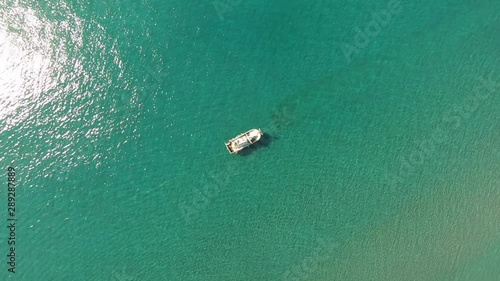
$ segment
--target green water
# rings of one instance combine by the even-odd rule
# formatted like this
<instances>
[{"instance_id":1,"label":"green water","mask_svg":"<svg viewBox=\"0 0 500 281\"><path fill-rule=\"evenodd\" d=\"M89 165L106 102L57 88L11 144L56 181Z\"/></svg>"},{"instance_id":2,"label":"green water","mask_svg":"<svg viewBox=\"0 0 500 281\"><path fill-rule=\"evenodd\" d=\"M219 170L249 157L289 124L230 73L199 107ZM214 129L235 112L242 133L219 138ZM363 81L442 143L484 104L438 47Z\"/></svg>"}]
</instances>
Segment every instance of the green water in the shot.
<instances>
[{"instance_id":1,"label":"green water","mask_svg":"<svg viewBox=\"0 0 500 281\"><path fill-rule=\"evenodd\" d=\"M6 280L102 280L106 281L193 280L479 280L500 280L500 71L499 66L500 32L500 2L490 0L468 1L289 1L128 1L4 1L0 6L0 162L3 171L10 165L17 169L16 216L16 273L7 272L8 228L0 232L0 276ZM251 128L261 128L267 135L261 144L242 155L229 155L223 142ZM3 224L8 225L6 176L0 192ZM385 19L379 30L370 23L376 16ZM355 29L366 30L372 35L362 39Z\"/></svg>"}]
</instances>

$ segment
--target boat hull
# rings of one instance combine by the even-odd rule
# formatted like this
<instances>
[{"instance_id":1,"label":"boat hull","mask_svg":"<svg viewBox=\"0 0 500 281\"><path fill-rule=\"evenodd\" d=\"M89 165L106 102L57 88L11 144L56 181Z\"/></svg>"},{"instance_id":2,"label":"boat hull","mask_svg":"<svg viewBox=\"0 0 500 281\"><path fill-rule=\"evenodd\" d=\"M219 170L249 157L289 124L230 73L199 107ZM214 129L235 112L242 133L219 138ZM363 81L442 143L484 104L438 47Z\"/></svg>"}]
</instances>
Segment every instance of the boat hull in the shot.
<instances>
[{"instance_id":1,"label":"boat hull","mask_svg":"<svg viewBox=\"0 0 500 281\"><path fill-rule=\"evenodd\" d=\"M251 145L260 140L263 134L261 130L259 129L252 129L240 135L239 135L225 143L226 147L231 154L234 154Z\"/></svg>"}]
</instances>

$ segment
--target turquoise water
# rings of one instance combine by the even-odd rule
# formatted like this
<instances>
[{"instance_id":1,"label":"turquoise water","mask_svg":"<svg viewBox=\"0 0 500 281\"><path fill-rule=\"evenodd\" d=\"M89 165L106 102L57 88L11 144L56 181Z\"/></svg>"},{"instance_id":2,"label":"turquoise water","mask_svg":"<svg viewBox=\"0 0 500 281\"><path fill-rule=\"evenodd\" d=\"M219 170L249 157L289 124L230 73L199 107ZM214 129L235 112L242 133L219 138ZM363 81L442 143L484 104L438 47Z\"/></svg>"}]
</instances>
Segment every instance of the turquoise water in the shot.
<instances>
[{"instance_id":1,"label":"turquoise water","mask_svg":"<svg viewBox=\"0 0 500 281\"><path fill-rule=\"evenodd\" d=\"M500 109L499 28L499 1L307 1L117 1L6 1L0 5L0 96L1 167L15 166L20 184L17 189L16 274L7 272L7 228L0 232L1 274L8 280L102 280L107 281L168 280L500 280L500 240ZM251 128L261 128L267 135L263 143L241 155L228 155L223 142ZM7 189L2 187L0 194L3 210L7 210ZM372 19L380 16L384 22L373 30ZM368 25L370 36L357 35L356 27L363 31ZM7 213L1 213L6 226Z\"/></svg>"}]
</instances>

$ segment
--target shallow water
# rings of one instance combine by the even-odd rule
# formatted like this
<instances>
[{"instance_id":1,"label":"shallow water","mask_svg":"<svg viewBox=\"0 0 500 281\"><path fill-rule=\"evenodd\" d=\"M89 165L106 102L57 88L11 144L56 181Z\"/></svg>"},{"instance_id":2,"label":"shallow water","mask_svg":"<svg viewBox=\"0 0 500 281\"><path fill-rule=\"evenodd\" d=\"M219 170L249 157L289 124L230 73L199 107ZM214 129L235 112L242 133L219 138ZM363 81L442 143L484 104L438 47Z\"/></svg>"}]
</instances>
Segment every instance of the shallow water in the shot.
<instances>
[{"instance_id":1,"label":"shallow water","mask_svg":"<svg viewBox=\"0 0 500 281\"><path fill-rule=\"evenodd\" d=\"M273 1L235 1L226 11L208 1L111 1L105 2L67 0L42 2L12 0L0 5L0 60L2 168L12 165L19 171L17 273L8 275L5 262L1 272L12 280L451 280L499 280L499 251L500 119L499 16L500 3L493 1L401 1L390 21L364 43L356 45L356 27L364 29L376 14L397 4L389 1ZM228 155L223 141L251 128L261 128L267 135L266 140L242 155ZM358 49L347 59L341 47L346 43ZM0 251L7 253L6 231L0 235ZM1 196L7 198L6 189L0 189Z\"/></svg>"}]
</instances>

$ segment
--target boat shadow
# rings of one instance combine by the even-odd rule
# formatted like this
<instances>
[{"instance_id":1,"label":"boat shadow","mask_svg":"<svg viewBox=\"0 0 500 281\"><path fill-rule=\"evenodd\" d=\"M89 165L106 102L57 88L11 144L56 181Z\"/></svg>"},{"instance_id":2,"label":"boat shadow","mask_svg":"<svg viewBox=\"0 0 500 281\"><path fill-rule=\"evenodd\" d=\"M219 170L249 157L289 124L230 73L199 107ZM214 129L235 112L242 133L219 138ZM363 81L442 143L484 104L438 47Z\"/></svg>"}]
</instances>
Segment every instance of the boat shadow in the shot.
<instances>
[{"instance_id":1,"label":"boat shadow","mask_svg":"<svg viewBox=\"0 0 500 281\"><path fill-rule=\"evenodd\" d=\"M258 150L268 147L270 143L278 139L276 136L272 136L264 132L260 140L252 145L243 150L238 153L238 155L243 156L247 156Z\"/></svg>"}]
</instances>

